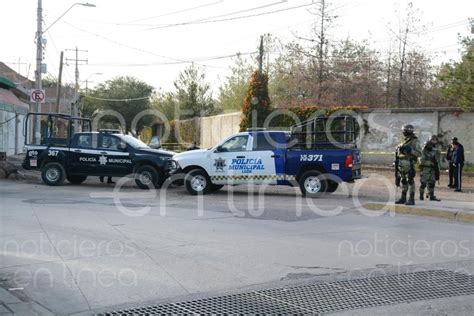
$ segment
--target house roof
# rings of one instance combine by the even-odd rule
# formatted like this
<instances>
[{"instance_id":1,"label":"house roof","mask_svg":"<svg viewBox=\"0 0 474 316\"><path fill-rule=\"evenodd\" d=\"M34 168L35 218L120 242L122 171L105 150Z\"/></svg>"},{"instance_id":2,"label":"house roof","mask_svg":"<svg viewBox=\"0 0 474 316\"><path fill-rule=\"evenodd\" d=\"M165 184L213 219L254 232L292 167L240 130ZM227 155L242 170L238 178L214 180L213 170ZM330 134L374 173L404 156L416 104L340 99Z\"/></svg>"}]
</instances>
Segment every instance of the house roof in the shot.
<instances>
[{"instance_id":1,"label":"house roof","mask_svg":"<svg viewBox=\"0 0 474 316\"><path fill-rule=\"evenodd\" d=\"M5 89L1 87L0 88L0 110L5 110L11 112L19 112L24 113L28 112L29 108L29 105L19 100L17 96L10 90Z\"/></svg>"},{"instance_id":2,"label":"house roof","mask_svg":"<svg viewBox=\"0 0 474 316\"><path fill-rule=\"evenodd\" d=\"M2 76L0 76L0 87L6 88L9 89L11 88L12 89L16 88L16 86L13 82L6 78Z\"/></svg>"},{"instance_id":3,"label":"house roof","mask_svg":"<svg viewBox=\"0 0 474 316\"><path fill-rule=\"evenodd\" d=\"M15 71L4 63L0 61L0 76L6 78L18 86L28 89L31 89L33 86L33 81L23 76Z\"/></svg>"}]
</instances>

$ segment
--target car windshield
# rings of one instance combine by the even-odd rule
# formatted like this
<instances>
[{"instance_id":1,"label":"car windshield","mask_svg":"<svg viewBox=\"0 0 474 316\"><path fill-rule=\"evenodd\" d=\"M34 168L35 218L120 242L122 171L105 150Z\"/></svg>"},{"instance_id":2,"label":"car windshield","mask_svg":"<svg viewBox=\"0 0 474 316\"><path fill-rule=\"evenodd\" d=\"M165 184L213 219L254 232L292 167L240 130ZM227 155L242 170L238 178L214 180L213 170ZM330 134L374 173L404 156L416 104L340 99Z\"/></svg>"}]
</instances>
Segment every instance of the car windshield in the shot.
<instances>
[{"instance_id":1,"label":"car windshield","mask_svg":"<svg viewBox=\"0 0 474 316\"><path fill-rule=\"evenodd\" d=\"M129 145L135 148L149 148L149 146L144 143L140 140L129 135L117 135Z\"/></svg>"}]
</instances>

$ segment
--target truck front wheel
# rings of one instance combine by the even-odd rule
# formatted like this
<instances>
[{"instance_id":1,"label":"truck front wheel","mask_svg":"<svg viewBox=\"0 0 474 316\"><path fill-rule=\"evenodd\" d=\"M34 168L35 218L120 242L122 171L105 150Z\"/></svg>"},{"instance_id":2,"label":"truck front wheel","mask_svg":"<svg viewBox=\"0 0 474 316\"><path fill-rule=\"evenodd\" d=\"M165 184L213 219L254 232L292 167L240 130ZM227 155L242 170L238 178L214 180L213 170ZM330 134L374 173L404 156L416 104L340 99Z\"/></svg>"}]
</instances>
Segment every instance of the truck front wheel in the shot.
<instances>
[{"instance_id":1,"label":"truck front wheel","mask_svg":"<svg viewBox=\"0 0 474 316\"><path fill-rule=\"evenodd\" d=\"M41 176L44 183L51 186L57 186L63 184L64 180L65 180L66 174L64 167L59 163L55 162L50 162L43 166Z\"/></svg>"},{"instance_id":2,"label":"truck front wheel","mask_svg":"<svg viewBox=\"0 0 474 316\"><path fill-rule=\"evenodd\" d=\"M153 186L154 186L158 185L159 181L159 175L157 170L151 166L145 165L138 168L135 173L135 181L138 187L142 189L151 189L153 184Z\"/></svg>"},{"instance_id":3,"label":"truck front wheel","mask_svg":"<svg viewBox=\"0 0 474 316\"><path fill-rule=\"evenodd\" d=\"M207 174L204 170L199 169L195 169L188 172L185 177L185 186L187 191L192 195L205 194L209 193L212 189L212 185L209 178Z\"/></svg>"},{"instance_id":4,"label":"truck front wheel","mask_svg":"<svg viewBox=\"0 0 474 316\"><path fill-rule=\"evenodd\" d=\"M327 181L324 176L321 172L315 170L311 170L304 173L299 180L300 188L303 196L312 197L318 197L327 190Z\"/></svg>"}]
</instances>

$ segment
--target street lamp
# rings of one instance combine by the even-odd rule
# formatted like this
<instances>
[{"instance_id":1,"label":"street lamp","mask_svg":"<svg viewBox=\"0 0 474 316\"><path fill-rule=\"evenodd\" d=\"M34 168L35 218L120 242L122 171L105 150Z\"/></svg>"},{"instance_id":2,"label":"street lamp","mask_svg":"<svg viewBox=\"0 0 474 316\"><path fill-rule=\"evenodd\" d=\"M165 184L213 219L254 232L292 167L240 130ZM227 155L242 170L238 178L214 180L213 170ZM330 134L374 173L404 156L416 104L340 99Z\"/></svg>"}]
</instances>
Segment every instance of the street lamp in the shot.
<instances>
[{"instance_id":1,"label":"street lamp","mask_svg":"<svg viewBox=\"0 0 474 316\"><path fill-rule=\"evenodd\" d=\"M96 7L96 5L88 3L74 3L62 14L53 22L43 31L43 35L45 33L58 21L66 14L75 6L78 5L88 7Z\"/></svg>"},{"instance_id":2,"label":"street lamp","mask_svg":"<svg viewBox=\"0 0 474 316\"><path fill-rule=\"evenodd\" d=\"M43 34L47 31L59 20L76 5L79 5L87 7L95 7L95 4L83 3L75 3L62 14L50 25L43 31L42 26L43 21L42 16L42 0L38 0L37 11L37 21L36 44L36 60L35 83L35 90L42 90L42 71L45 70L42 63L43 57L43 44L45 44L45 40L43 38ZM40 117L36 116L33 123L33 132L35 143L39 145L40 139ZM35 105L35 111L40 113L40 102L36 100Z\"/></svg>"},{"instance_id":3,"label":"street lamp","mask_svg":"<svg viewBox=\"0 0 474 316\"><path fill-rule=\"evenodd\" d=\"M87 77L85 81L86 85L86 94L88 94L88 85L89 79L95 75L101 75L104 73L96 72L98 73L93 73Z\"/></svg>"}]
</instances>

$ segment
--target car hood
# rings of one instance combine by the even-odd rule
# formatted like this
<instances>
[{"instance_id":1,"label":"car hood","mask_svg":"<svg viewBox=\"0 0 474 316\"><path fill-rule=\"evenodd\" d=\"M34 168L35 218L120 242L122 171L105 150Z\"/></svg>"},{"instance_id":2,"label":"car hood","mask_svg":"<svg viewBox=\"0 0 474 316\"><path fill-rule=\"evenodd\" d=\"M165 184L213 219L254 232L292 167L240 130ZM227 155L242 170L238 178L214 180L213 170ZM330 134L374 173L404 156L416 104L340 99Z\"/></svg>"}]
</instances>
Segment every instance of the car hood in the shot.
<instances>
[{"instance_id":1,"label":"car hood","mask_svg":"<svg viewBox=\"0 0 474 316\"><path fill-rule=\"evenodd\" d=\"M173 158L174 159L179 159L184 158L201 155L210 151L207 149L197 149L195 150L191 150L179 153L174 155Z\"/></svg>"},{"instance_id":2,"label":"car hood","mask_svg":"<svg viewBox=\"0 0 474 316\"><path fill-rule=\"evenodd\" d=\"M175 152L171 151L164 150L160 149L144 148L137 149L139 150L137 151L141 153L152 154L157 154L170 157L176 154Z\"/></svg>"}]
</instances>

